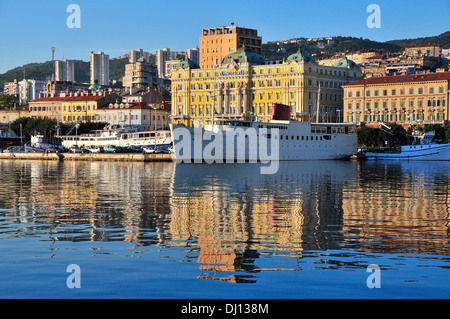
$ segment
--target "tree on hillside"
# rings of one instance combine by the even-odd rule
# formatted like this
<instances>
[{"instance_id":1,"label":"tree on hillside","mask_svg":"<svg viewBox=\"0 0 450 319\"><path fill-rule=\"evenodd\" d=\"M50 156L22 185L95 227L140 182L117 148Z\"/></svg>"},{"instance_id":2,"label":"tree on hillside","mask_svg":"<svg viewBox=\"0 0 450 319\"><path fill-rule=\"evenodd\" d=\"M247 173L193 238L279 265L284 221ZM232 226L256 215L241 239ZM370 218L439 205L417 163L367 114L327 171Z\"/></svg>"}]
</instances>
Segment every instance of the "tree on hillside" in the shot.
<instances>
[{"instance_id":1,"label":"tree on hillside","mask_svg":"<svg viewBox=\"0 0 450 319\"><path fill-rule=\"evenodd\" d=\"M15 98L14 96L4 94L0 94L0 109L9 108L14 106L14 102Z\"/></svg>"}]
</instances>

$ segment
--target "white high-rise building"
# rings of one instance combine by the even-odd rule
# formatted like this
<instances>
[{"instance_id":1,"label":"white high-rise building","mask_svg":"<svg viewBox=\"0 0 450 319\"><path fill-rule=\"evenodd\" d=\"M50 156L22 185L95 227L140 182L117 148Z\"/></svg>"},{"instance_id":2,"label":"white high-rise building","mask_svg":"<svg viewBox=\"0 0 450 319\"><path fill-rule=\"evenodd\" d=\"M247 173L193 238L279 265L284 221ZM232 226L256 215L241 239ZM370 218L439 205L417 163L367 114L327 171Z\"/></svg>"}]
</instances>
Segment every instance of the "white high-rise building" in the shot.
<instances>
[{"instance_id":1,"label":"white high-rise building","mask_svg":"<svg viewBox=\"0 0 450 319\"><path fill-rule=\"evenodd\" d=\"M22 79L24 80L18 82L19 103L20 105L24 105L31 101L40 97L40 92L42 92L44 88L44 81L40 81L28 79Z\"/></svg>"},{"instance_id":2,"label":"white high-rise building","mask_svg":"<svg viewBox=\"0 0 450 319\"><path fill-rule=\"evenodd\" d=\"M91 51L90 58L90 80L91 84L95 83L95 80L97 80L99 85L109 85L109 55L105 54L102 52L95 53Z\"/></svg>"},{"instance_id":3,"label":"white high-rise building","mask_svg":"<svg viewBox=\"0 0 450 319\"><path fill-rule=\"evenodd\" d=\"M143 49L139 49L135 50L130 50L129 53L129 62L132 63L138 62L143 60L143 62L149 62L150 54L151 53L143 51Z\"/></svg>"},{"instance_id":4,"label":"white high-rise building","mask_svg":"<svg viewBox=\"0 0 450 319\"><path fill-rule=\"evenodd\" d=\"M169 48L164 48L164 49L156 51L156 63L158 71L158 77L162 78L166 77L166 72L165 74L166 66L166 61L173 60L177 59L176 58L177 52L173 51L172 50L171 52Z\"/></svg>"},{"instance_id":5,"label":"white high-rise building","mask_svg":"<svg viewBox=\"0 0 450 319\"><path fill-rule=\"evenodd\" d=\"M188 59L196 63L197 64L199 64L199 48L194 48L186 50L186 55Z\"/></svg>"},{"instance_id":6,"label":"white high-rise building","mask_svg":"<svg viewBox=\"0 0 450 319\"><path fill-rule=\"evenodd\" d=\"M63 59L62 61L60 60L55 61L55 80L58 81L66 81L73 82L75 81L74 70L74 62Z\"/></svg>"}]
</instances>

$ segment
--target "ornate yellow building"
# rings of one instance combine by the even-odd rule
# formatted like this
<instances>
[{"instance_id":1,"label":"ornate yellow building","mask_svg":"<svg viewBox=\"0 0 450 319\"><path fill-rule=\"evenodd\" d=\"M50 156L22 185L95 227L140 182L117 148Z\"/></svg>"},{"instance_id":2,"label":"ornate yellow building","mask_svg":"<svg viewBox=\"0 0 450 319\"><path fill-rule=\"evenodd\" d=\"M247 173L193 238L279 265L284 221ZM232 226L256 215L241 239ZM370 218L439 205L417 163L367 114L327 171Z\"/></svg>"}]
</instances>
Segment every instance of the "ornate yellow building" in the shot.
<instances>
[{"instance_id":1,"label":"ornate yellow building","mask_svg":"<svg viewBox=\"0 0 450 319\"><path fill-rule=\"evenodd\" d=\"M172 75L172 119L173 123L200 127L211 121L213 107L215 118L229 118L247 120L256 119L262 121L268 121L271 117L271 108L273 103L282 103L291 107L291 118L305 120L315 117L317 104L319 107L319 121L324 122L338 122L342 120L342 109L343 91L341 86L360 79L361 72L355 63L346 59L339 60L332 66L322 66L315 62L309 55L300 52L290 55L284 62L274 63L266 62L260 54L241 49L236 52L226 55L219 66L212 68L200 69L196 64L189 60L181 61Z\"/></svg>"}]
</instances>

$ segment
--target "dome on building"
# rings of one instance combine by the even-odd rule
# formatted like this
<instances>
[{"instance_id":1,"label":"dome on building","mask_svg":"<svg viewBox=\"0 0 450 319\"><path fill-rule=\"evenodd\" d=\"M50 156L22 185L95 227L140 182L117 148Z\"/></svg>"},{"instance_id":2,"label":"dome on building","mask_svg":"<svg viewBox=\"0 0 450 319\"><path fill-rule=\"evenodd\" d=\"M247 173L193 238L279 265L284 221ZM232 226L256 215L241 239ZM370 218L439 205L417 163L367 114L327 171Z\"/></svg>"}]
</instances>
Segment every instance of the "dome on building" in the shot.
<instances>
[{"instance_id":1,"label":"dome on building","mask_svg":"<svg viewBox=\"0 0 450 319\"><path fill-rule=\"evenodd\" d=\"M346 58L343 58L333 63L333 67L351 68L357 67L357 64L353 61Z\"/></svg>"},{"instance_id":2,"label":"dome on building","mask_svg":"<svg viewBox=\"0 0 450 319\"><path fill-rule=\"evenodd\" d=\"M303 60L305 62L312 62L314 61L310 55L303 53L302 54L299 48L298 52L295 53L290 55L286 60L288 63L294 61L299 62Z\"/></svg>"},{"instance_id":3,"label":"dome on building","mask_svg":"<svg viewBox=\"0 0 450 319\"><path fill-rule=\"evenodd\" d=\"M181 69L179 68L185 69L189 68L191 69L195 69L199 68L199 65L193 61L187 58L185 60L181 61L180 62L176 64L176 69Z\"/></svg>"},{"instance_id":4,"label":"dome on building","mask_svg":"<svg viewBox=\"0 0 450 319\"><path fill-rule=\"evenodd\" d=\"M96 90L101 88L100 83L99 85L97 80L95 80L95 82L89 86L89 90Z\"/></svg>"},{"instance_id":5,"label":"dome on building","mask_svg":"<svg viewBox=\"0 0 450 319\"><path fill-rule=\"evenodd\" d=\"M257 53L245 51L246 50L239 50L239 51L232 53L229 54L224 57L222 61L222 64L226 64L234 60L236 63L247 62L254 64L265 64L265 60L263 56Z\"/></svg>"}]
</instances>

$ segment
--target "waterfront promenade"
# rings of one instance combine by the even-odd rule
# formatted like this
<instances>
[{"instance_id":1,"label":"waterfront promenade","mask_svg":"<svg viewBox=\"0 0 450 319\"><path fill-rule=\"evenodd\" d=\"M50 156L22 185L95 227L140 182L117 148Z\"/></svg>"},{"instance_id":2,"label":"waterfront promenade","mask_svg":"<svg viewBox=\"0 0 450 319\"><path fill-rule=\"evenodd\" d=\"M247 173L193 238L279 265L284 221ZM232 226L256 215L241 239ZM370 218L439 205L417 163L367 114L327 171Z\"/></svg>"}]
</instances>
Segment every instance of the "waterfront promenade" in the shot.
<instances>
[{"instance_id":1,"label":"waterfront promenade","mask_svg":"<svg viewBox=\"0 0 450 319\"><path fill-rule=\"evenodd\" d=\"M67 160L90 161L126 161L149 162L168 162L172 161L172 154L154 154L132 153L111 154L109 153L50 153L46 154L42 153L0 153L0 159L10 159L33 160Z\"/></svg>"}]
</instances>

